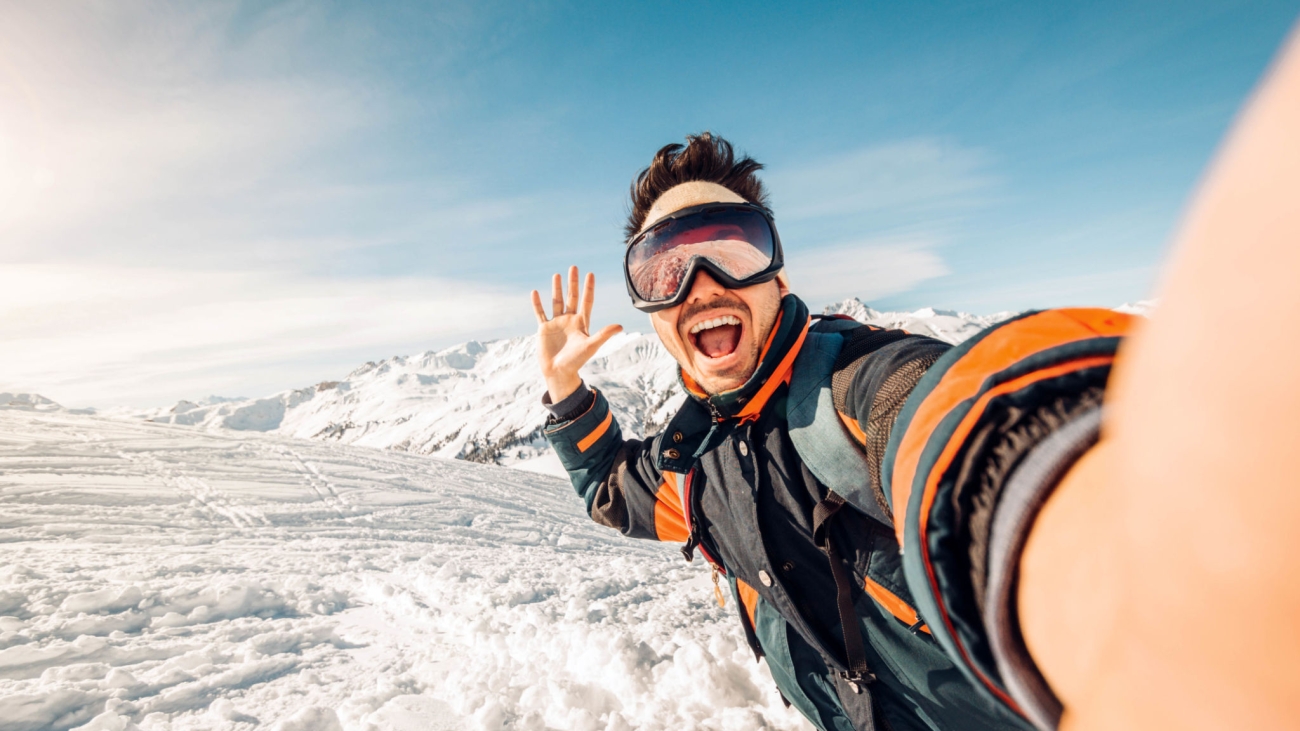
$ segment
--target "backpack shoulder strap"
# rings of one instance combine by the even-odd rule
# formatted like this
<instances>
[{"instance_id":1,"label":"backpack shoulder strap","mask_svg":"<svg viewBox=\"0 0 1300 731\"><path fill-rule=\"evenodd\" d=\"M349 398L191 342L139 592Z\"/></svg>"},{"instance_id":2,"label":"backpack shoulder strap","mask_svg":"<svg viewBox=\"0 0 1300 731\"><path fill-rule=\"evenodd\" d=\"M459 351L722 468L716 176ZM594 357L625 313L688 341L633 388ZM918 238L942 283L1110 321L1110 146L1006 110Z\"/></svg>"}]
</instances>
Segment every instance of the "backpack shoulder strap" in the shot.
<instances>
[{"instance_id":1,"label":"backpack shoulder strap","mask_svg":"<svg viewBox=\"0 0 1300 731\"><path fill-rule=\"evenodd\" d=\"M870 350L860 350L865 342L875 340L874 348L887 342L870 336L876 333L892 332L869 327L850 320L822 319L815 321L795 362L792 373L787 404L787 420L791 441L810 471L831 490L844 498L847 503L885 525L893 526L890 513L878 503L871 481L871 472L864 449L853 437L836 409L834 390L837 364L842 370ZM849 346L855 353L844 352Z\"/></svg>"}]
</instances>

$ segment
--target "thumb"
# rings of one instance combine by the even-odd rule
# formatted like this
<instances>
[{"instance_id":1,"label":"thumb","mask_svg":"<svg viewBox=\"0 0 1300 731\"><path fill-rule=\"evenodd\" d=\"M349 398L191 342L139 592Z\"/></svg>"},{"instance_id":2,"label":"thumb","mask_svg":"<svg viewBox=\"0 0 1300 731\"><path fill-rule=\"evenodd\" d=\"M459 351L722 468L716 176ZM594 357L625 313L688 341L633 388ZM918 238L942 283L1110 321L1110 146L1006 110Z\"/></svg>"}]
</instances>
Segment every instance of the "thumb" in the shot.
<instances>
[{"instance_id":1,"label":"thumb","mask_svg":"<svg viewBox=\"0 0 1300 731\"><path fill-rule=\"evenodd\" d=\"M622 331L623 327L619 324L612 324L603 328L591 338L589 346L590 352L594 353L597 350L614 335Z\"/></svg>"}]
</instances>

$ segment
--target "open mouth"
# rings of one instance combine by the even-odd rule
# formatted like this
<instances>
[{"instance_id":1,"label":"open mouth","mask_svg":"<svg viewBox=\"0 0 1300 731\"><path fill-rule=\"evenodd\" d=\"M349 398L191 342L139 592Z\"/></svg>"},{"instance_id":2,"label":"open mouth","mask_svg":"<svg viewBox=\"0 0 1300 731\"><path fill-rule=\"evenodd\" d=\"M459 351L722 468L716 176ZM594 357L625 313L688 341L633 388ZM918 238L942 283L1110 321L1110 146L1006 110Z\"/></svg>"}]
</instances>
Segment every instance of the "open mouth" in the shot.
<instances>
[{"instance_id":1,"label":"open mouth","mask_svg":"<svg viewBox=\"0 0 1300 731\"><path fill-rule=\"evenodd\" d=\"M689 334L695 348L707 357L712 359L721 358L734 353L739 344L742 328L740 319L730 314L699 322L691 328Z\"/></svg>"}]
</instances>

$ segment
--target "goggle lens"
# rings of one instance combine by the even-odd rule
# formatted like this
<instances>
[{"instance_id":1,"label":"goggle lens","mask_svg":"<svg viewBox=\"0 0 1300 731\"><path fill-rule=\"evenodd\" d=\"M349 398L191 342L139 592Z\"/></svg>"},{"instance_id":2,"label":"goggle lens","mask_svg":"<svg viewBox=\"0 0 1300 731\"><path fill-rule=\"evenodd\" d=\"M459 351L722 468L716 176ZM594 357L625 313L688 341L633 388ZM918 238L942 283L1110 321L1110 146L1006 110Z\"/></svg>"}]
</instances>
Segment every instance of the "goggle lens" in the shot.
<instances>
[{"instance_id":1,"label":"goggle lens","mask_svg":"<svg viewBox=\"0 0 1300 731\"><path fill-rule=\"evenodd\" d=\"M706 259L736 280L743 280L761 273L772 264L775 246L771 227L765 217L756 211L737 208L721 208L701 212L682 218L665 221L646 232L633 242L626 258L629 279L638 296L649 302L663 302L672 299L682 287L693 260L699 258Z\"/></svg>"}]
</instances>

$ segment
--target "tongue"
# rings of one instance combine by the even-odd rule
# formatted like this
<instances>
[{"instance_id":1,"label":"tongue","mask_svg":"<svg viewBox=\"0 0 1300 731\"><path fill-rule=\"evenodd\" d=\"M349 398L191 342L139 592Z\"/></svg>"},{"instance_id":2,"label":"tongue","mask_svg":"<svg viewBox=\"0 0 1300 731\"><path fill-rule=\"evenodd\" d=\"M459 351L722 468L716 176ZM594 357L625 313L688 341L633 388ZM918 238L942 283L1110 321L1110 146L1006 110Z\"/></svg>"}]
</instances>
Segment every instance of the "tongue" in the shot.
<instances>
[{"instance_id":1,"label":"tongue","mask_svg":"<svg viewBox=\"0 0 1300 731\"><path fill-rule=\"evenodd\" d=\"M697 340L700 351L708 357L713 358L723 357L734 352L738 344L740 329L739 325L723 325L701 331L698 335Z\"/></svg>"}]
</instances>

